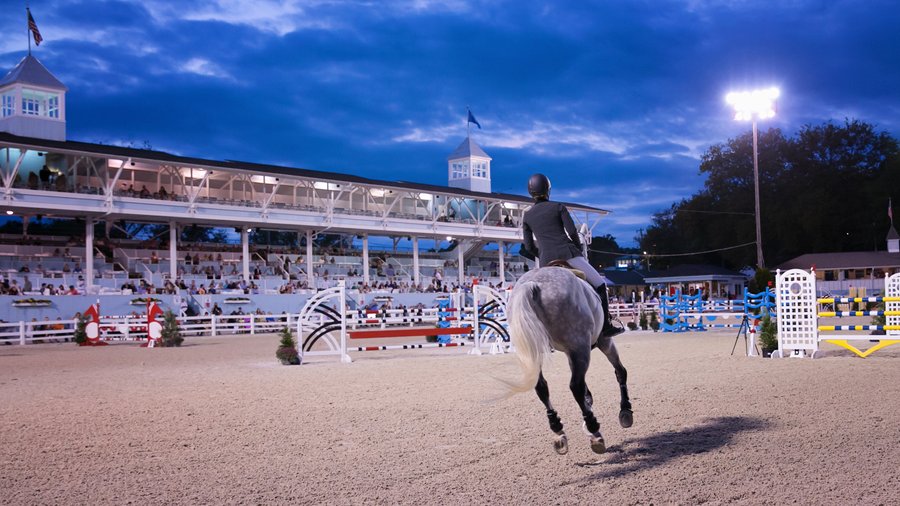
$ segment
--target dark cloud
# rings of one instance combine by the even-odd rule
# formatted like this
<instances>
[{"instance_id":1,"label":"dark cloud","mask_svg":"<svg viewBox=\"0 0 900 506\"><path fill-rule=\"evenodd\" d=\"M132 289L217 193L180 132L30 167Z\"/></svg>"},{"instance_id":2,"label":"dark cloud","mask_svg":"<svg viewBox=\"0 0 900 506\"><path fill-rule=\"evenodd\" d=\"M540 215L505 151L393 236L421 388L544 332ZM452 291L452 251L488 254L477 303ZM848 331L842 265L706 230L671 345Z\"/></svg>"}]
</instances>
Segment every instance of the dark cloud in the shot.
<instances>
[{"instance_id":1,"label":"dark cloud","mask_svg":"<svg viewBox=\"0 0 900 506\"><path fill-rule=\"evenodd\" d=\"M86 141L150 143L157 148L217 159L241 159L440 184L446 181L445 158L465 136L465 107L470 105L484 126L477 139L494 158L494 190L523 193L523 179L538 169L552 176L556 192L616 212L600 226L627 244L652 214L700 188L699 156L711 145L743 133L749 126L732 122L723 98L727 90L776 84L784 90L778 116L766 124L793 133L803 124L855 117L895 134L900 133L896 26L900 25L900 10L889 1L775 1L543 2L323 2L272 13L276 2L231 2L103 1L49 0L31 5L47 42L34 53L69 86L69 137ZM0 41L0 64L9 68L22 57L26 42ZM25 32L10 15L0 21L4 33Z\"/></svg>"}]
</instances>

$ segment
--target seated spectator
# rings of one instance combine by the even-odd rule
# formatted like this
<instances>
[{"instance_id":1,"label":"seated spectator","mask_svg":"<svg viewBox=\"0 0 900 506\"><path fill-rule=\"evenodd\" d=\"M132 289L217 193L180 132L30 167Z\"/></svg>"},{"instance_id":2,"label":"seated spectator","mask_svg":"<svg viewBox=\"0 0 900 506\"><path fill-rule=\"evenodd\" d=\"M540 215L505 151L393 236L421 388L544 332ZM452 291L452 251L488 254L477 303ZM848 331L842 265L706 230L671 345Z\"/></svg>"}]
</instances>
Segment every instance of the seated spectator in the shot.
<instances>
[{"instance_id":1,"label":"seated spectator","mask_svg":"<svg viewBox=\"0 0 900 506\"><path fill-rule=\"evenodd\" d=\"M192 258L190 254L188 252L185 256L185 264L189 265L192 264Z\"/></svg>"},{"instance_id":2,"label":"seated spectator","mask_svg":"<svg viewBox=\"0 0 900 506\"><path fill-rule=\"evenodd\" d=\"M63 265L62 272L66 273L70 273L71 272L71 268L68 263L69 262L65 262Z\"/></svg>"},{"instance_id":3,"label":"seated spectator","mask_svg":"<svg viewBox=\"0 0 900 506\"><path fill-rule=\"evenodd\" d=\"M167 200L169 197L168 193L164 187L165 186L160 186L160 188L158 194L160 199L163 199Z\"/></svg>"},{"instance_id":4,"label":"seated spectator","mask_svg":"<svg viewBox=\"0 0 900 506\"><path fill-rule=\"evenodd\" d=\"M27 273L31 271L27 265L22 265L22 266L19 270L19 272Z\"/></svg>"},{"instance_id":5,"label":"seated spectator","mask_svg":"<svg viewBox=\"0 0 900 506\"><path fill-rule=\"evenodd\" d=\"M77 289L76 289L74 285L70 285L67 293L70 295L78 295L79 293Z\"/></svg>"},{"instance_id":6,"label":"seated spectator","mask_svg":"<svg viewBox=\"0 0 900 506\"><path fill-rule=\"evenodd\" d=\"M159 262L159 258L154 250L153 252L152 250L150 258L150 263L153 264L158 264Z\"/></svg>"},{"instance_id":7,"label":"seated spectator","mask_svg":"<svg viewBox=\"0 0 900 506\"><path fill-rule=\"evenodd\" d=\"M149 198L151 194L149 190L146 186L147 185L143 185L141 190L139 194L140 198Z\"/></svg>"}]
</instances>

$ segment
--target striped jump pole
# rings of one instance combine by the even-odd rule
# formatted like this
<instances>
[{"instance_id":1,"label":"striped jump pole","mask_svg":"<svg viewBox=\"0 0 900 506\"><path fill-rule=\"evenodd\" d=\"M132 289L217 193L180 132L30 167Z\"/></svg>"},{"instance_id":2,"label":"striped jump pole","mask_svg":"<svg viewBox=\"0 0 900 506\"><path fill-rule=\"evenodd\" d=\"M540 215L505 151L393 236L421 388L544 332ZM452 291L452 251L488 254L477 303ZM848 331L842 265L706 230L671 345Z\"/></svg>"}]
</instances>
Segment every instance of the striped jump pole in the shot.
<instances>
[{"instance_id":1,"label":"striped jump pole","mask_svg":"<svg viewBox=\"0 0 900 506\"><path fill-rule=\"evenodd\" d=\"M887 296L885 297L841 297L821 298L817 299L817 303L822 304L845 303L856 303L869 302L873 303L882 302L900 302L900 296Z\"/></svg>"},{"instance_id":2,"label":"striped jump pole","mask_svg":"<svg viewBox=\"0 0 900 506\"><path fill-rule=\"evenodd\" d=\"M354 347L349 349L361 352L364 351L374 351L397 350L407 350L429 348L461 347L467 346L465 342L452 342L450 343L431 343L417 344L395 345L372 346L358 347Z\"/></svg>"},{"instance_id":3,"label":"striped jump pole","mask_svg":"<svg viewBox=\"0 0 900 506\"><path fill-rule=\"evenodd\" d=\"M841 311L819 312L818 317L840 317L863 316L900 316L900 311L885 311Z\"/></svg>"},{"instance_id":4,"label":"striped jump pole","mask_svg":"<svg viewBox=\"0 0 900 506\"><path fill-rule=\"evenodd\" d=\"M900 331L900 325L822 325L818 326L818 331Z\"/></svg>"}]
</instances>

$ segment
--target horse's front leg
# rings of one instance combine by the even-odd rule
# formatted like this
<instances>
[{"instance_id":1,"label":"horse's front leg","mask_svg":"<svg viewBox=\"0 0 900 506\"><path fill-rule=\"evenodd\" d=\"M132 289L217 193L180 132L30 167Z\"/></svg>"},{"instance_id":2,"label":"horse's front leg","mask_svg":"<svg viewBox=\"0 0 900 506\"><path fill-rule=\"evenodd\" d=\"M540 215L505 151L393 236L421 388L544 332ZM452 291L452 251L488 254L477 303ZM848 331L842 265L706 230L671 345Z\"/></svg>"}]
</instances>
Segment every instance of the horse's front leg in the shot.
<instances>
[{"instance_id":1,"label":"horse's front leg","mask_svg":"<svg viewBox=\"0 0 900 506\"><path fill-rule=\"evenodd\" d=\"M562 422L556 411L552 406L549 397L549 387L542 373L540 373L537 384L535 388L537 395L546 408L547 415L549 423L551 429L556 435L553 445L556 452L561 455L566 454L568 450L567 438L564 431Z\"/></svg>"},{"instance_id":2,"label":"horse's front leg","mask_svg":"<svg viewBox=\"0 0 900 506\"><path fill-rule=\"evenodd\" d=\"M592 411L592 398L589 393L585 380L586 373L589 365L590 355L590 347L582 352L572 352L569 358L572 375L570 382L570 388L575 399L581 409L584 421L584 427L589 435L591 448L596 453L604 453L606 449L605 442L601 433L599 423Z\"/></svg>"},{"instance_id":3,"label":"horse's front leg","mask_svg":"<svg viewBox=\"0 0 900 506\"><path fill-rule=\"evenodd\" d=\"M627 371L622 364L612 339L600 346L601 350L606 356L614 368L615 373L620 389L620 410L619 417L620 425L624 428L632 427L633 421L633 413L628 392L627 383Z\"/></svg>"}]
</instances>

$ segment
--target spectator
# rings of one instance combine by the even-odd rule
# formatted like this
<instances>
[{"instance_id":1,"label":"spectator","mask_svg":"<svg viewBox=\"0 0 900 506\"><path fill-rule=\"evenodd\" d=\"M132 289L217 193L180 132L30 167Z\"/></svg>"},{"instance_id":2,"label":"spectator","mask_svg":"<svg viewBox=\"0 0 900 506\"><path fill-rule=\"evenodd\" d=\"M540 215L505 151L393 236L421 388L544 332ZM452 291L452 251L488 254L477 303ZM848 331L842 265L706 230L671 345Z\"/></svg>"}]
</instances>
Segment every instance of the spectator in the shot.
<instances>
[{"instance_id":1,"label":"spectator","mask_svg":"<svg viewBox=\"0 0 900 506\"><path fill-rule=\"evenodd\" d=\"M41 189L49 189L50 184L50 180L52 172L47 165L43 165L39 172L39 176L41 184Z\"/></svg>"},{"instance_id":2,"label":"spectator","mask_svg":"<svg viewBox=\"0 0 900 506\"><path fill-rule=\"evenodd\" d=\"M31 292L33 289L32 284L27 276L24 279L22 291L25 292Z\"/></svg>"},{"instance_id":3,"label":"spectator","mask_svg":"<svg viewBox=\"0 0 900 506\"><path fill-rule=\"evenodd\" d=\"M143 185L141 190L139 194L140 198L149 198L151 194L149 190L146 186L147 185Z\"/></svg>"}]
</instances>

